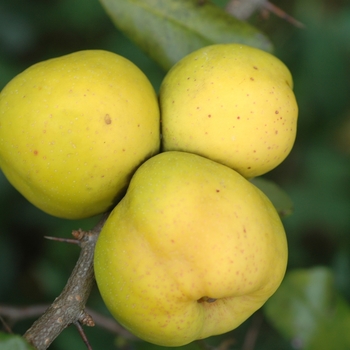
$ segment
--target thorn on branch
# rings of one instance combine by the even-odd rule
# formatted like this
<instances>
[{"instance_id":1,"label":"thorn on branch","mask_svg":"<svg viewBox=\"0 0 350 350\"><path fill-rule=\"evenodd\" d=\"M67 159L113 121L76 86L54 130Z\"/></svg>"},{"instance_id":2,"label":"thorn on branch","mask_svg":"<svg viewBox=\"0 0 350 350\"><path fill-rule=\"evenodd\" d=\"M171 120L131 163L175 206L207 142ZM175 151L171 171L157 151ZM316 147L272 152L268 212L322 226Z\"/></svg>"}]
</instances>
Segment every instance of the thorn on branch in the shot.
<instances>
[{"instance_id":1,"label":"thorn on branch","mask_svg":"<svg viewBox=\"0 0 350 350\"><path fill-rule=\"evenodd\" d=\"M84 343L87 347L88 350L92 350L92 348L88 340L83 328L80 323L81 322L77 321L73 323L76 327L77 328L80 335Z\"/></svg>"},{"instance_id":2,"label":"thorn on branch","mask_svg":"<svg viewBox=\"0 0 350 350\"><path fill-rule=\"evenodd\" d=\"M7 324L1 315L0 316L0 322L2 323L4 330L8 333L12 334L12 331L8 324Z\"/></svg>"},{"instance_id":3,"label":"thorn on branch","mask_svg":"<svg viewBox=\"0 0 350 350\"><path fill-rule=\"evenodd\" d=\"M80 241L76 239L71 239L56 237L48 236L44 236L45 239L52 240L54 241L68 243L73 244L80 245Z\"/></svg>"},{"instance_id":4,"label":"thorn on branch","mask_svg":"<svg viewBox=\"0 0 350 350\"><path fill-rule=\"evenodd\" d=\"M49 236L44 236L45 239L61 242L72 244L80 245L82 240L84 237L86 235L92 232L88 231L85 231L81 229L77 229L79 230L73 230L72 233L74 239L65 238Z\"/></svg>"}]
</instances>

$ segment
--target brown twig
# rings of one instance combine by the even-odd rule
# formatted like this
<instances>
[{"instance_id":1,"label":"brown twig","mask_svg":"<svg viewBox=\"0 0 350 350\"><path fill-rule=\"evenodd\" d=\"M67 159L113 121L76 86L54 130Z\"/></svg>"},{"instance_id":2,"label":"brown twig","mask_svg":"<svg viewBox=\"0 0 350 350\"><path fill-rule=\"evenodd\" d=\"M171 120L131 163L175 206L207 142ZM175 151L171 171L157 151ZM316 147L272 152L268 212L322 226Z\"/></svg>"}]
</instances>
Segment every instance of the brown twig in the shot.
<instances>
[{"instance_id":1,"label":"brown twig","mask_svg":"<svg viewBox=\"0 0 350 350\"><path fill-rule=\"evenodd\" d=\"M254 349L261 326L263 320L262 315L258 312L253 315L251 324L245 336L244 342L242 348L242 350L252 350Z\"/></svg>"},{"instance_id":2,"label":"brown twig","mask_svg":"<svg viewBox=\"0 0 350 350\"><path fill-rule=\"evenodd\" d=\"M272 3L268 1L265 1L264 6L265 9L273 13L277 16L293 25L298 28L304 28L305 26L304 24L297 20L293 17Z\"/></svg>"},{"instance_id":3,"label":"brown twig","mask_svg":"<svg viewBox=\"0 0 350 350\"><path fill-rule=\"evenodd\" d=\"M82 339L88 350L92 350L92 348L87 338L83 328L80 323L81 322L74 322L74 324L78 330L79 333Z\"/></svg>"},{"instance_id":4,"label":"brown twig","mask_svg":"<svg viewBox=\"0 0 350 350\"><path fill-rule=\"evenodd\" d=\"M72 239L56 237L48 236L44 236L45 239L52 240L54 241L67 243L80 245L80 241L76 239Z\"/></svg>"},{"instance_id":5,"label":"brown twig","mask_svg":"<svg viewBox=\"0 0 350 350\"><path fill-rule=\"evenodd\" d=\"M11 324L12 325L18 322L19 321L31 318L34 318L39 316L43 314L49 306L50 305L43 305L23 306L22 307L6 305L0 304L0 316L5 318L7 322Z\"/></svg>"},{"instance_id":6,"label":"brown twig","mask_svg":"<svg viewBox=\"0 0 350 350\"><path fill-rule=\"evenodd\" d=\"M27 331L23 336L27 341L39 350L46 350L58 335L69 325L80 321L85 312L85 306L94 282L93 261L95 245L99 234L108 215L105 215L101 221L90 231L85 232L81 230L75 232L74 237L79 236L81 251L79 258L66 285L60 295L54 301L45 312Z\"/></svg>"},{"instance_id":7,"label":"brown twig","mask_svg":"<svg viewBox=\"0 0 350 350\"><path fill-rule=\"evenodd\" d=\"M39 317L41 315L48 309L49 305L42 304L38 305L24 306L20 307L16 306L4 305L0 304L0 319L4 325L4 327L8 333L11 331L9 327L3 318L5 318L9 324L14 324L22 320ZM87 307L86 306L85 311L91 318L97 327L103 328L111 333L121 336L126 339L133 340L137 340L138 338L124 328L113 319L113 318L106 316Z\"/></svg>"},{"instance_id":8,"label":"brown twig","mask_svg":"<svg viewBox=\"0 0 350 350\"><path fill-rule=\"evenodd\" d=\"M0 321L4 328L7 333L12 333L12 331L8 324L7 324L1 315L0 316Z\"/></svg>"},{"instance_id":9,"label":"brown twig","mask_svg":"<svg viewBox=\"0 0 350 350\"><path fill-rule=\"evenodd\" d=\"M238 19L242 20L246 20L257 10L262 7L266 0L230 0L226 5L225 9L229 13Z\"/></svg>"},{"instance_id":10,"label":"brown twig","mask_svg":"<svg viewBox=\"0 0 350 350\"><path fill-rule=\"evenodd\" d=\"M247 1L239 0L230 0L226 6L226 11L235 17L241 20L246 20L251 17L254 12L260 10L264 10L273 13L277 16L290 23L296 27L300 28L304 28L304 24L297 20L293 17L280 8L269 1L265 0L251 0Z\"/></svg>"},{"instance_id":11,"label":"brown twig","mask_svg":"<svg viewBox=\"0 0 350 350\"><path fill-rule=\"evenodd\" d=\"M138 338L124 328L113 319L110 318L101 314L88 309L87 310L93 319L96 324L97 325L110 332L121 336L126 339L133 340L139 340L139 338Z\"/></svg>"}]
</instances>

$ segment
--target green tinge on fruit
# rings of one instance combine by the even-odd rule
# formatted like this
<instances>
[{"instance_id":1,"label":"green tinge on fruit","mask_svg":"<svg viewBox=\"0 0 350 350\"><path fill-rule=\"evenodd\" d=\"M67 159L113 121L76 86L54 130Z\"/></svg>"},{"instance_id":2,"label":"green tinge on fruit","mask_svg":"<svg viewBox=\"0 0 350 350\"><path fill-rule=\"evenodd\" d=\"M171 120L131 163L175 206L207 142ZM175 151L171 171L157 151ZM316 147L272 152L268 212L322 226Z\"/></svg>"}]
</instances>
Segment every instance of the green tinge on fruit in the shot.
<instances>
[{"instance_id":1,"label":"green tinge on fruit","mask_svg":"<svg viewBox=\"0 0 350 350\"><path fill-rule=\"evenodd\" d=\"M293 91L292 77L287 67L276 57L260 49L238 44L218 44L202 48L190 54L178 62L167 74L162 83L160 90L160 99L163 145L164 151L185 151L198 154L229 166L247 178L250 178L264 174L277 166L285 159L292 149L296 135L298 108Z\"/></svg>"},{"instance_id":2,"label":"green tinge on fruit","mask_svg":"<svg viewBox=\"0 0 350 350\"><path fill-rule=\"evenodd\" d=\"M96 280L103 299L109 310L118 321L137 336L149 342L164 346L181 346L196 340L227 332L237 327L263 305L279 286L284 276L287 262L287 244L284 228L274 207L263 193L238 173L230 168L200 156L184 152L165 152L151 158L138 168L131 181L126 194L113 210L100 233L95 250L94 265Z\"/></svg>"},{"instance_id":3,"label":"green tinge on fruit","mask_svg":"<svg viewBox=\"0 0 350 350\"><path fill-rule=\"evenodd\" d=\"M129 60L113 53L100 50L86 50L41 62L30 67L10 81L0 94L0 166L5 175L15 188L31 202L44 211L55 216L72 219L89 217L109 210L124 193L132 175L139 165L153 155L159 152L160 139L159 126L159 108L155 91L146 76Z\"/></svg>"}]
</instances>

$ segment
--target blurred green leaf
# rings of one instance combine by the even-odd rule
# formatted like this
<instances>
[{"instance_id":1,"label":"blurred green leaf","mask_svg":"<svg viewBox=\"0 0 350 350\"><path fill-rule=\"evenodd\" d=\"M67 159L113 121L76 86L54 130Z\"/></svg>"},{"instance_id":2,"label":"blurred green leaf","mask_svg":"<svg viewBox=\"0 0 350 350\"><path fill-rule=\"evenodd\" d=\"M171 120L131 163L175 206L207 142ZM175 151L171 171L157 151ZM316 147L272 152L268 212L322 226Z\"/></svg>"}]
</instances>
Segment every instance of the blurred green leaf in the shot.
<instances>
[{"instance_id":1,"label":"blurred green leaf","mask_svg":"<svg viewBox=\"0 0 350 350\"><path fill-rule=\"evenodd\" d=\"M235 42L250 45L268 51L272 51L272 44L266 36L248 23L237 20L222 9L209 1L183 0L100 0L106 11L118 28L122 31L165 70L167 70L178 61L191 52L204 46L217 43L228 43Z\"/></svg>"},{"instance_id":2,"label":"blurred green leaf","mask_svg":"<svg viewBox=\"0 0 350 350\"><path fill-rule=\"evenodd\" d=\"M293 213L293 203L291 199L287 193L279 186L275 182L258 177L251 180L251 182L263 192L268 197L275 207L277 211L281 217L285 217Z\"/></svg>"},{"instance_id":3,"label":"blurred green leaf","mask_svg":"<svg viewBox=\"0 0 350 350\"><path fill-rule=\"evenodd\" d=\"M21 336L17 335L10 334L0 333L0 349L3 350L36 350L26 342Z\"/></svg>"},{"instance_id":4,"label":"blurred green leaf","mask_svg":"<svg viewBox=\"0 0 350 350\"><path fill-rule=\"evenodd\" d=\"M350 349L350 307L342 297L337 292L335 288L333 275L330 269L323 267L316 267L311 269L302 269L289 272L282 284L275 294L264 306L264 310L267 317L281 334L291 341L295 348L307 350L327 350L331 349L344 350Z\"/></svg>"}]
</instances>

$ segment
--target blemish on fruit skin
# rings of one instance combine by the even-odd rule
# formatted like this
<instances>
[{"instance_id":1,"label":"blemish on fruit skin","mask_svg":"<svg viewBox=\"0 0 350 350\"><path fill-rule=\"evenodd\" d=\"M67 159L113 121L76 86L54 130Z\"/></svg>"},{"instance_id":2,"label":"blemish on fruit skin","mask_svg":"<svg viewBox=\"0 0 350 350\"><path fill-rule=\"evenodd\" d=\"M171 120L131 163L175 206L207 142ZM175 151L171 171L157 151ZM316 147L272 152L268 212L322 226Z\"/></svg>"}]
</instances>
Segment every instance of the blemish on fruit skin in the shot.
<instances>
[{"instance_id":1,"label":"blemish on fruit skin","mask_svg":"<svg viewBox=\"0 0 350 350\"><path fill-rule=\"evenodd\" d=\"M111 118L109 114L107 114L104 116L104 120L107 125L112 123L112 122Z\"/></svg>"},{"instance_id":2,"label":"blemish on fruit skin","mask_svg":"<svg viewBox=\"0 0 350 350\"><path fill-rule=\"evenodd\" d=\"M33 153L34 155L38 155L38 150L34 150Z\"/></svg>"}]
</instances>

